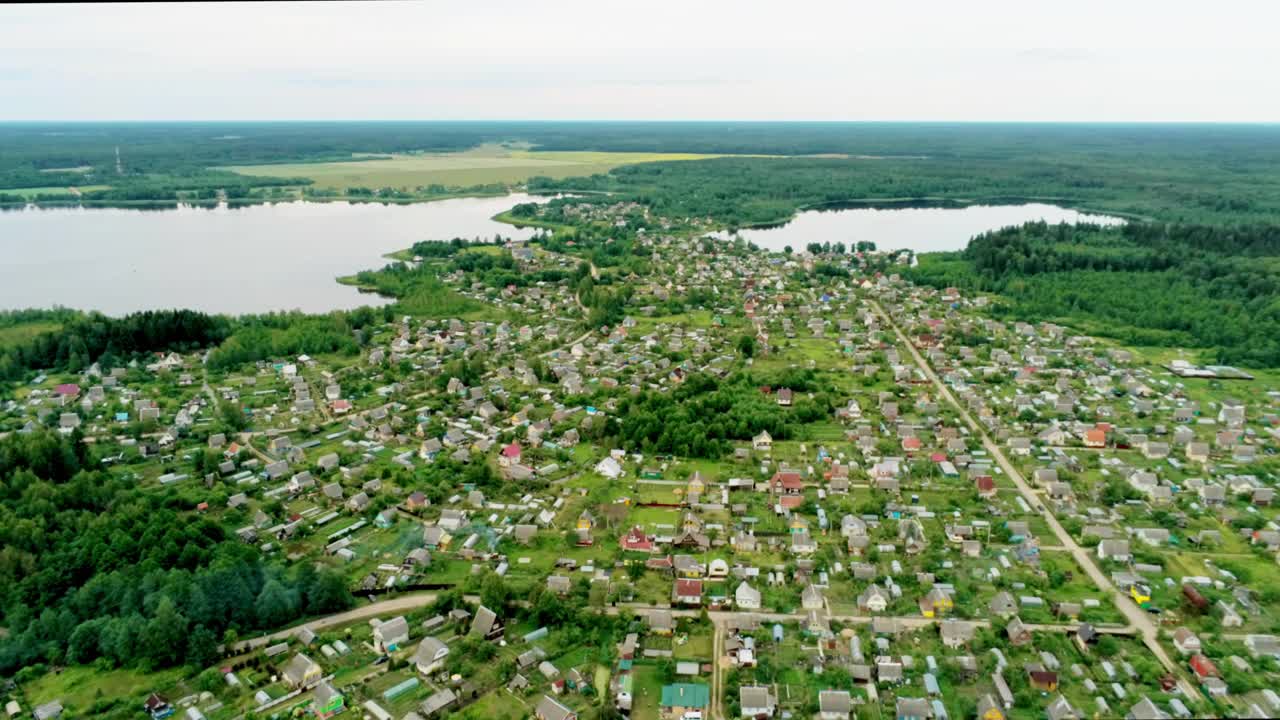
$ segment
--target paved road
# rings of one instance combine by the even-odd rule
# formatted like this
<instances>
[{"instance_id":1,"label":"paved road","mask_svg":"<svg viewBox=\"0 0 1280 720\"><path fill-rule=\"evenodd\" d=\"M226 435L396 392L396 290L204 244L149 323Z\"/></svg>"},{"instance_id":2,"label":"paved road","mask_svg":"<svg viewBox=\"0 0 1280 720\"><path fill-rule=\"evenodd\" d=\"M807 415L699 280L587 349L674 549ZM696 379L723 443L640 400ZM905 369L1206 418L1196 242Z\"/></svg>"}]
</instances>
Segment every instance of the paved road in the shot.
<instances>
[{"instance_id":1,"label":"paved road","mask_svg":"<svg viewBox=\"0 0 1280 720\"><path fill-rule=\"evenodd\" d=\"M235 652L241 652L291 638L304 627L316 631L357 621L385 615L391 616L422 608L435 602L437 594L433 592L422 593L412 593L386 600L377 602L340 613L311 620L296 626L269 634L241 641L234 646Z\"/></svg>"},{"instance_id":2,"label":"paved road","mask_svg":"<svg viewBox=\"0 0 1280 720\"><path fill-rule=\"evenodd\" d=\"M893 320L875 300L869 300L870 304L878 315L892 328L900 341L908 350L915 362L976 435L981 438L983 445L1033 508L1040 507L1040 513L1063 547L1069 551L1099 589L1111 595L1117 607L1140 633L1147 647L1166 669L1177 677L1184 693L1193 698L1199 698L1199 692L1184 677L1180 666L1173 661L1159 641L1159 630L1146 611L1137 606L1128 595L1122 593L1098 567L1089 553L1074 540L1001 450L950 391Z\"/></svg>"}]
</instances>

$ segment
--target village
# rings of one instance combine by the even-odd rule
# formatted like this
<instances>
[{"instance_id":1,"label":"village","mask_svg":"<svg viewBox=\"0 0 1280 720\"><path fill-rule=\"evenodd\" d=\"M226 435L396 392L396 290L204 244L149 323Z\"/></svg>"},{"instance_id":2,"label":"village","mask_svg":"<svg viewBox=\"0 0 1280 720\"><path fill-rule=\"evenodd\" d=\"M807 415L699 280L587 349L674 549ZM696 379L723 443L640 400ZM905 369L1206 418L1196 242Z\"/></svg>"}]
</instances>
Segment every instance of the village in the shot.
<instances>
[{"instance_id":1,"label":"village","mask_svg":"<svg viewBox=\"0 0 1280 720\"><path fill-rule=\"evenodd\" d=\"M109 471L143 486L178 489L192 513L211 518L246 545L289 566L308 563L340 571L358 602L355 609L225 645L208 683L167 673L131 691L149 716L218 720L295 716L422 720L435 717L674 720L781 718L936 720L1234 717L1280 716L1280 535L1275 498L1280 432L1280 375L1200 365L1175 350L1125 347L1046 322L1017 322L993 313L991 297L913 286L896 272L909 255L878 251L770 253L700 236L705 222L657 225L633 204L591 204L554 220L622 227L640 215L654 231L633 241L650 272L616 272L576 248L517 242L467 251L509 254L525 272L590 265L591 276L615 274L631 291L620 323L587 327L588 309L569 281L494 289L459 272L444 278L450 289L493 310L483 318L399 317L362 337L359 356L292 356L215 372L200 353L158 355L150 362L43 376L0 409L0 433L52 428L82 440ZM55 694L38 680L11 690L9 716L88 717L90 675L79 698ZM692 439L667 412L710 413Z\"/></svg>"}]
</instances>

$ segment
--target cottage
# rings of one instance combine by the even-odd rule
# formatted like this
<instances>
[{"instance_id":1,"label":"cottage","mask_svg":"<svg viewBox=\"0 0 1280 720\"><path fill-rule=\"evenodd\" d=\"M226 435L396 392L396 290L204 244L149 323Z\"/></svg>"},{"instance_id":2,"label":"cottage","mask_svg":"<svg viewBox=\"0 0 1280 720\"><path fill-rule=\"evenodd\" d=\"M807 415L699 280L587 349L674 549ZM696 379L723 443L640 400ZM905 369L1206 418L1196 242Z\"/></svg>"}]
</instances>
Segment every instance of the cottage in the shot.
<instances>
[{"instance_id":1,"label":"cottage","mask_svg":"<svg viewBox=\"0 0 1280 720\"><path fill-rule=\"evenodd\" d=\"M852 699L848 691L840 690L824 690L819 692L819 720L848 720L852 711Z\"/></svg>"},{"instance_id":2,"label":"cottage","mask_svg":"<svg viewBox=\"0 0 1280 720\"><path fill-rule=\"evenodd\" d=\"M757 686L741 686L739 706L741 710L741 717L761 719L770 718L774 715L776 708L776 703L767 687Z\"/></svg>"},{"instance_id":3,"label":"cottage","mask_svg":"<svg viewBox=\"0 0 1280 720\"><path fill-rule=\"evenodd\" d=\"M578 716L575 712L551 697L544 694L542 698L535 708L534 713L537 720L576 720Z\"/></svg>"},{"instance_id":4,"label":"cottage","mask_svg":"<svg viewBox=\"0 0 1280 720\"><path fill-rule=\"evenodd\" d=\"M373 640L375 648L380 652L387 653L395 651L409 641L409 628L407 620L401 615L377 625L373 631Z\"/></svg>"},{"instance_id":5,"label":"cottage","mask_svg":"<svg viewBox=\"0 0 1280 720\"><path fill-rule=\"evenodd\" d=\"M679 683L671 685L667 685L662 688L660 699L660 710L662 718L669 720L702 716L709 704L710 693L708 685L697 683Z\"/></svg>"},{"instance_id":6,"label":"cottage","mask_svg":"<svg viewBox=\"0 0 1280 720\"><path fill-rule=\"evenodd\" d=\"M429 675L443 667L443 662L449 652L449 648L444 642L433 636L427 636L420 642L412 661L419 672L425 675Z\"/></svg>"},{"instance_id":7,"label":"cottage","mask_svg":"<svg viewBox=\"0 0 1280 720\"><path fill-rule=\"evenodd\" d=\"M323 672L320 666L303 654L299 653L292 658L281 674L284 681L289 687L295 689L308 687L318 681L322 676Z\"/></svg>"}]
</instances>

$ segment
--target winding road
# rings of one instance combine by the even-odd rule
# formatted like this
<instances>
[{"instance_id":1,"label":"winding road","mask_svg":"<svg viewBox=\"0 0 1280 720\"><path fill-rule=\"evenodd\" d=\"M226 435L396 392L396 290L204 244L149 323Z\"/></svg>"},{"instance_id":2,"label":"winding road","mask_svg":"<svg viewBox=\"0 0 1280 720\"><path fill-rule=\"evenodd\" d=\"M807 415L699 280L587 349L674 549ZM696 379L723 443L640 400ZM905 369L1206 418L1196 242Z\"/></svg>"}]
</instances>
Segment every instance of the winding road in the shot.
<instances>
[{"instance_id":1,"label":"winding road","mask_svg":"<svg viewBox=\"0 0 1280 720\"><path fill-rule=\"evenodd\" d=\"M1193 699L1200 698L1198 690L1186 679L1179 665L1173 661L1159 641L1159 630L1148 614L1117 588L1094 562L1088 551L1081 547L1065 529L1003 452L956 398L921 355L896 323L875 300L867 300L874 310L894 332L902 345L906 347L914 361L943 396L956 410L974 434L982 440L983 446L1012 481L1031 507L1039 509L1040 514L1058 539L1060 545L1068 550L1100 590L1111 595L1116 606L1140 634L1146 646L1167 671L1176 676L1184 694Z\"/></svg>"}]
</instances>

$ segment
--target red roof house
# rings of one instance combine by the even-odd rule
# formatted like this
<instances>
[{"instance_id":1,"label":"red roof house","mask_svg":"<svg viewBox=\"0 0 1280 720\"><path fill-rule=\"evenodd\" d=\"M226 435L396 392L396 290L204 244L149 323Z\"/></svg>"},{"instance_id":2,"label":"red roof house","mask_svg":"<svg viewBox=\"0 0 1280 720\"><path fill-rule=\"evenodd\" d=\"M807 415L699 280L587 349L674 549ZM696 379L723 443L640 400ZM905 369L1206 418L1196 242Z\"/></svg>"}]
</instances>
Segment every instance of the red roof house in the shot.
<instances>
[{"instance_id":1,"label":"red roof house","mask_svg":"<svg viewBox=\"0 0 1280 720\"><path fill-rule=\"evenodd\" d=\"M1209 677L1221 677L1220 673L1212 661L1202 654L1197 653L1190 658L1189 665L1199 678L1203 679Z\"/></svg>"},{"instance_id":2,"label":"red roof house","mask_svg":"<svg viewBox=\"0 0 1280 720\"><path fill-rule=\"evenodd\" d=\"M655 550L654 540L645 534L641 528L637 526L632 528L621 540L621 546L623 550L628 551L651 553Z\"/></svg>"}]
</instances>

